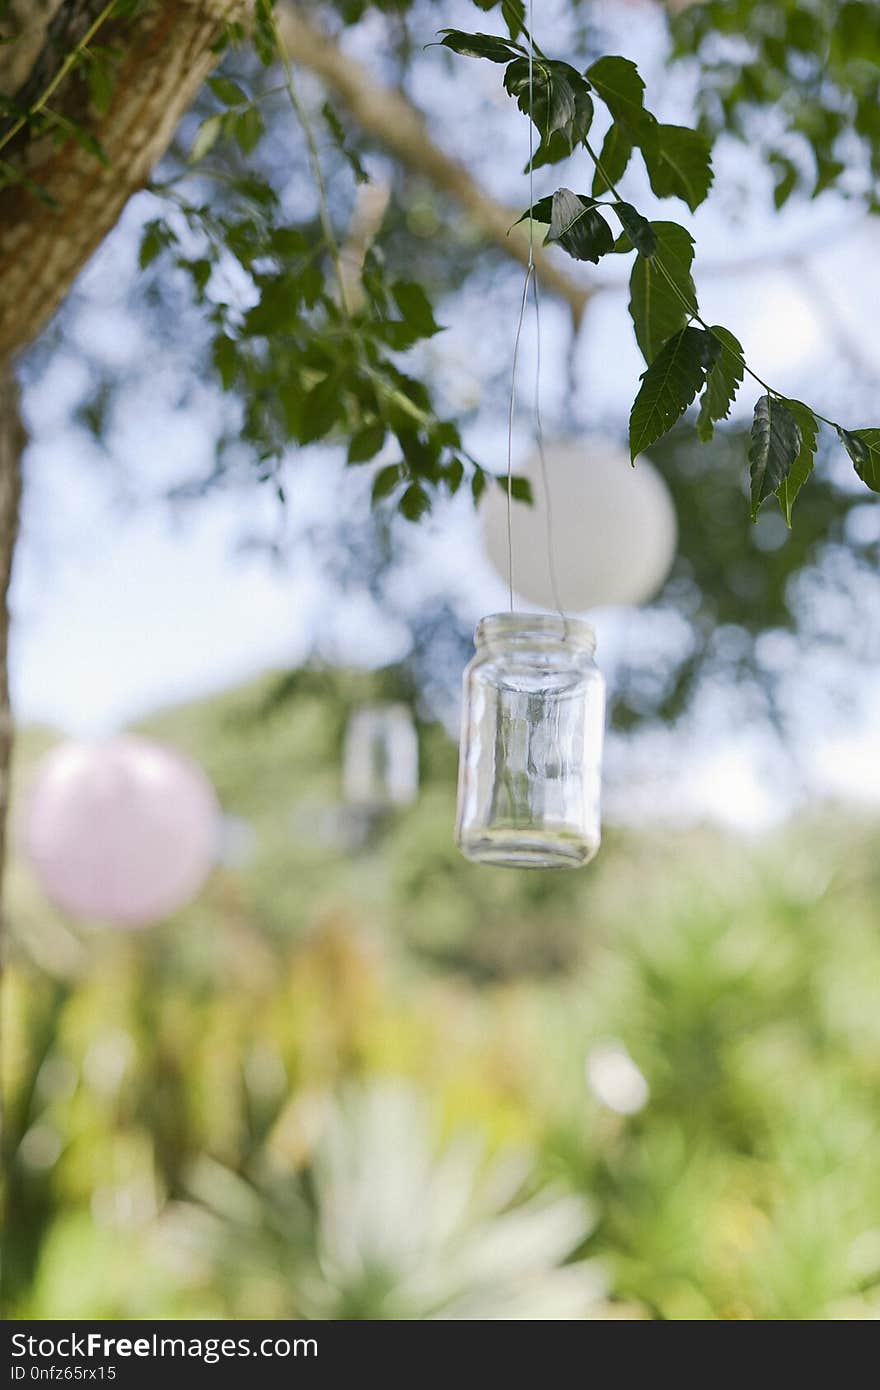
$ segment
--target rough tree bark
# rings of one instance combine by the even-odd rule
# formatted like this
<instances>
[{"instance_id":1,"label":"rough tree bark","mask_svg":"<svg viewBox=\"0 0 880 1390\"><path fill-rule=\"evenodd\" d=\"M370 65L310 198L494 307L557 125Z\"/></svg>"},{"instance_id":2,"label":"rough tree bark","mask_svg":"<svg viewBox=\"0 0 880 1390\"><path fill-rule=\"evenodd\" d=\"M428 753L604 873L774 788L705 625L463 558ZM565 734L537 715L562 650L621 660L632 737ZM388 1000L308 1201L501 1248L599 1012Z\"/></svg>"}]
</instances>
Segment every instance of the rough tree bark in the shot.
<instances>
[{"instance_id":1,"label":"rough tree bark","mask_svg":"<svg viewBox=\"0 0 880 1390\"><path fill-rule=\"evenodd\" d=\"M53 96L52 109L83 122L106 151L106 165L72 139L57 149L49 139L31 140L26 126L3 152L3 159L43 190L56 207L19 182L0 190L0 360L5 360L34 338L63 299L75 276L117 220L128 198L142 186L170 141L179 120L218 58L211 48L221 34L224 21L247 11L247 0L165 0L140 9L130 21L111 21L100 30L100 43L117 45L120 51L110 108L98 117L91 111L81 77L74 70ZM63 0L53 22L70 15L66 43L75 43L97 7L82 0ZM35 13L58 62L57 38ZM47 70L44 50L36 56L35 65ZM25 28L20 39L0 51L13 52L27 33Z\"/></svg>"},{"instance_id":2,"label":"rough tree bark","mask_svg":"<svg viewBox=\"0 0 880 1390\"><path fill-rule=\"evenodd\" d=\"M25 432L20 414L17 383L10 367L0 370L0 869L4 863L13 729L8 676L8 632L9 628L8 591L17 532L21 486L20 462L25 444Z\"/></svg>"},{"instance_id":3,"label":"rough tree bark","mask_svg":"<svg viewBox=\"0 0 880 1390\"><path fill-rule=\"evenodd\" d=\"M12 364L15 354L31 342L64 298L80 269L116 222L128 198L141 187L172 138L175 127L218 58L212 50L227 20L247 17L252 0L148 0L129 19L109 22L100 29L100 44L117 46L120 54L110 108L101 115L90 109L86 87L75 70L65 77L52 97L52 110L82 123L98 140L108 156L106 165L71 139L59 148L48 139L32 139L27 124L5 144L1 157L12 170L40 187L51 202L20 181L0 190L0 872L2 876L12 734L8 686L8 593L17 529L24 437ZM68 54L105 7L99 0L10 0L0 26L0 70L0 90L28 109L38 102Z\"/></svg>"}]
</instances>

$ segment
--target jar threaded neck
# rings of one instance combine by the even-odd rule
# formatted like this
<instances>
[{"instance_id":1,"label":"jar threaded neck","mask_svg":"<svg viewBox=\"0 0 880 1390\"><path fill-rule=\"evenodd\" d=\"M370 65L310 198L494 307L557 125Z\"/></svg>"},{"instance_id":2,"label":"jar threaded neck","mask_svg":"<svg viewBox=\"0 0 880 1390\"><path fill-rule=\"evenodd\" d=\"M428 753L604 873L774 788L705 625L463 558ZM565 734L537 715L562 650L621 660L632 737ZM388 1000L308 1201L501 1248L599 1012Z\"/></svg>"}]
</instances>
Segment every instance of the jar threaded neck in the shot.
<instances>
[{"instance_id":1,"label":"jar threaded neck","mask_svg":"<svg viewBox=\"0 0 880 1390\"><path fill-rule=\"evenodd\" d=\"M474 640L477 648L508 642L527 644L531 642L543 643L564 644L574 650L592 655L596 646L595 632L592 626L582 619L565 617L559 614L506 612L486 616L479 621L475 630Z\"/></svg>"}]
</instances>

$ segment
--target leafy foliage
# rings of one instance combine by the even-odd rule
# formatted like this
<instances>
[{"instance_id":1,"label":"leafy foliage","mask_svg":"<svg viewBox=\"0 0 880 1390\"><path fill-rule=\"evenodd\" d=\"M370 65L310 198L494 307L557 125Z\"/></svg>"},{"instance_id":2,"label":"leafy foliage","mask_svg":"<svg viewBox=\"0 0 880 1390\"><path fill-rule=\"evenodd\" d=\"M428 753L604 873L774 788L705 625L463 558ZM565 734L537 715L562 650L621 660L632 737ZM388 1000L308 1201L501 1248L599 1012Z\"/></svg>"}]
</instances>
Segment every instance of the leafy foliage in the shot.
<instances>
[{"instance_id":1,"label":"leafy foliage","mask_svg":"<svg viewBox=\"0 0 880 1390\"><path fill-rule=\"evenodd\" d=\"M503 68L503 87L538 133L532 167L553 164L584 150L593 167L590 194L560 188L530 209L533 219L548 224L546 239L580 262L634 252L629 305L637 341L648 366L633 412L636 452L663 422L675 423L702 387L697 429L704 441L726 417L750 368L732 331L702 320L693 276L694 244L689 232L675 222L653 219L622 197L617 187L638 151L655 196L699 208L712 187L712 137L721 128L749 137L748 110L773 104L814 157L812 193L838 185L845 171L844 142L855 137L866 150L869 178L861 193L878 208L880 10L862 0L773 5L767 0L712 0L685 7L671 19L677 56L698 55L706 78L699 128L659 122L646 103L645 84L634 62L622 55L603 54L584 70L542 51L528 32L523 0L474 0L479 10L499 16L504 33L441 30L440 48ZM319 219L289 220L260 160L268 103L277 87L222 72L208 80L211 104L193 137L188 159L197 176L225 180L223 197L188 199L175 188L157 189L170 208L146 226L139 255L143 270L172 263L190 279L194 301L205 309L214 334L209 358L224 390L240 397L243 409L242 441L253 451L259 478L270 480L288 446L332 439L347 443L351 463L377 462L373 498L390 502L411 520L425 516L438 492L455 493L466 480L476 500L486 486L483 468L463 447L458 424L439 415L419 368L398 360L440 331L427 292L416 280L387 275L379 252L367 252L357 295L349 306L340 269L338 241L322 186L321 157L289 71L283 84L304 128L321 204ZM877 429L848 430L801 403L791 410L780 393L762 383L769 411L795 419L802 440L796 457L770 448L763 435L753 445L752 478L758 501L775 491L787 521L811 469L818 420L834 427L862 482L878 491ZM139 0L121 0L103 9L69 56L70 81L81 85L85 108L99 115L111 105L120 47L99 32L106 18L122 24L137 11ZM89 122L58 113L40 92L3 101L0 148L18 135L78 142L98 160L106 157ZM369 181L369 169L332 104L321 111L330 140L357 184ZM804 184L803 161L783 142L765 152L776 173L777 206ZM253 47L261 64L274 68L279 56L272 0L257 0ZM255 300L244 310L219 290L224 270L232 261ZM0 183L19 181L39 196L26 171L0 162ZM337 0L343 22L354 23L366 12L364 0ZM218 51L245 40L243 26L233 21L218 42ZM597 107L607 123L598 155L589 142ZM720 345L697 378L695 343ZM719 37L745 35L748 51L716 47ZM407 12L408 0L380 0L387 12ZM610 208L623 230L615 242L604 209ZM710 338L683 336L690 328Z\"/></svg>"},{"instance_id":2,"label":"leafy foliage","mask_svg":"<svg viewBox=\"0 0 880 1390\"><path fill-rule=\"evenodd\" d=\"M678 7L670 16L675 56L682 59L699 58L704 76L700 86L701 124L712 135L724 130L760 149L777 171L776 204L782 207L796 190L814 197L831 186L861 198L873 210L880 208L880 119L877 112L880 87L880 9L872 0L814 0L809 5L790 0L705 0L701 3ZM773 123L761 119L769 109L773 111Z\"/></svg>"},{"instance_id":3,"label":"leafy foliage","mask_svg":"<svg viewBox=\"0 0 880 1390\"><path fill-rule=\"evenodd\" d=\"M505 72L504 85L533 120L539 111L545 137L565 128L566 147L557 157L562 158L581 142L595 167L592 197L561 188L522 215L551 224L546 240L556 242L574 259L597 262L604 254L637 252L631 277L629 307L639 347L649 365L630 415L630 449L633 460L675 424L704 386L697 431L704 443L712 438L716 421L726 418L749 368L737 337L721 324L711 327L701 317L693 277L694 242L688 230L673 222L650 222L639 210L621 199L617 186L635 147L641 150L654 194L662 198L679 197L694 211L707 196L712 183L711 144L704 132L658 122L645 105L645 85L633 61L620 56L602 56L585 71L586 86L605 104L613 121L597 156L588 139L592 114L577 117L580 77L566 65L553 64L533 44L532 111L528 101L529 59L513 57ZM753 521L764 498L775 492L789 526L794 502L811 471L820 415L800 402L793 413L780 394L768 387L758 403L749 454ZM861 479L874 489L880 476L875 429L850 432L827 420L835 428ZM624 233L610 246L597 195L609 192ZM544 162L553 162L544 139ZM456 42L464 46L468 36L458 34Z\"/></svg>"},{"instance_id":4,"label":"leafy foliage","mask_svg":"<svg viewBox=\"0 0 880 1390\"><path fill-rule=\"evenodd\" d=\"M381 256L369 250L363 263L358 303L348 304L346 288L337 280L334 234L325 221L292 223L282 218L277 194L267 179L246 169L232 177L222 209L172 194L175 212L203 248L198 256L183 252L173 218L155 218L144 228L139 259L145 268L168 256L190 277L195 297L207 305L214 332L210 356L224 390L237 393L245 403L241 437L255 452L263 478L272 479L290 443L305 445L325 439L348 440L348 460L355 465L373 460L387 445L397 446L398 460L384 464L373 491L375 502L393 501L405 518L417 521L429 510L437 489L455 493L469 470L475 477L481 468L462 447L457 425L435 414L427 386L399 366L396 357L441 331L424 288L414 281L387 277ZM219 77L210 88L220 107L203 119L189 160L198 165L222 141L233 145L247 158L262 134L257 94L246 91L241 82ZM252 288L254 301L245 311L212 290L212 276L228 256ZM361 164L342 149L357 179L364 174ZM345 145L343 130L330 123L337 147Z\"/></svg>"}]
</instances>

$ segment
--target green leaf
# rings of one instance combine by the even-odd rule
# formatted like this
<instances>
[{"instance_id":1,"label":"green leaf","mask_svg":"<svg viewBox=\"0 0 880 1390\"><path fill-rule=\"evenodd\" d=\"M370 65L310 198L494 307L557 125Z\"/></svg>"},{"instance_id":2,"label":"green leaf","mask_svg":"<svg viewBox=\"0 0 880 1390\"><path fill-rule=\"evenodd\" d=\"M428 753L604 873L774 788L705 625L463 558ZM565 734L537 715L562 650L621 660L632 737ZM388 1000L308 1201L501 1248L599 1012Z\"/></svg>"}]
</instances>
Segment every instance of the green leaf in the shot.
<instances>
[{"instance_id":1,"label":"green leaf","mask_svg":"<svg viewBox=\"0 0 880 1390\"><path fill-rule=\"evenodd\" d=\"M431 433L407 426L395 426L395 432L406 464L411 475L429 479L435 483L439 477L438 471L441 447L435 436Z\"/></svg>"},{"instance_id":2,"label":"green leaf","mask_svg":"<svg viewBox=\"0 0 880 1390\"><path fill-rule=\"evenodd\" d=\"M552 219L552 214L554 195L548 195L534 204L521 215L513 225L518 225L525 220L530 218L536 222L549 225Z\"/></svg>"},{"instance_id":3,"label":"green leaf","mask_svg":"<svg viewBox=\"0 0 880 1390\"><path fill-rule=\"evenodd\" d=\"M581 83L575 89L575 112L573 118L562 128L556 130L543 138L539 147L533 156L531 166L527 164L524 172L558 162L569 157L577 146L583 142L589 131L593 116L593 105L585 83Z\"/></svg>"},{"instance_id":4,"label":"green leaf","mask_svg":"<svg viewBox=\"0 0 880 1390\"><path fill-rule=\"evenodd\" d=\"M644 107L644 84L634 63L620 56L604 56L586 70L587 79L608 108L616 122L620 124L636 144L648 138L656 125L655 118Z\"/></svg>"},{"instance_id":5,"label":"green leaf","mask_svg":"<svg viewBox=\"0 0 880 1390\"><path fill-rule=\"evenodd\" d=\"M238 377L239 363L238 348L236 342L224 333L220 333L214 338L212 346L212 360L219 375L224 392L230 390Z\"/></svg>"},{"instance_id":6,"label":"green leaf","mask_svg":"<svg viewBox=\"0 0 880 1390\"><path fill-rule=\"evenodd\" d=\"M765 499L777 491L789 474L802 446L801 430L793 414L782 401L764 393L756 404L748 451L751 479L751 514L754 522L757 518L758 510Z\"/></svg>"},{"instance_id":7,"label":"green leaf","mask_svg":"<svg viewBox=\"0 0 880 1390\"><path fill-rule=\"evenodd\" d=\"M787 524L790 529L793 506L798 494L812 472L818 437L818 422L809 407L799 401L787 399L784 403L796 421L801 433L801 446L788 474L775 491Z\"/></svg>"},{"instance_id":8,"label":"green leaf","mask_svg":"<svg viewBox=\"0 0 880 1390\"><path fill-rule=\"evenodd\" d=\"M90 101L95 110L102 115L108 113L112 100L115 83L114 71L110 63L100 60L94 60L89 64L86 75Z\"/></svg>"},{"instance_id":9,"label":"green leaf","mask_svg":"<svg viewBox=\"0 0 880 1390\"><path fill-rule=\"evenodd\" d=\"M855 431L847 431L839 427L836 432L854 464L856 473L871 490L880 492L880 428L868 428Z\"/></svg>"},{"instance_id":10,"label":"green leaf","mask_svg":"<svg viewBox=\"0 0 880 1390\"><path fill-rule=\"evenodd\" d=\"M344 407L339 388L339 383L334 375L329 375L307 393L302 403L298 436L299 442L303 444L311 443L326 436L342 418Z\"/></svg>"},{"instance_id":11,"label":"green leaf","mask_svg":"<svg viewBox=\"0 0 880 1390\"><path fill-rule=\"evenodd\" d=\"M253 173L249 173L241 177L236 178L231 186L246 200L253 203L262 209L271 210L279 206L278 196L270 184L263 178Z\"/></svg>"},{"instance_id":12,"label":"green leaf","mask_svg":"<svg viewBox=\"0 0 880 1390\"><path fill-rule=\"evenodd\" d=\"M814 198L834 184L838 178L840 174L844 172L847 166L840 161L823 155L821 151L815 150L815 156L817 169L816 178L811 195Z\"/></svg>"},{"instance_id":13,"label":"green leaf","mask_svg":"<svg viewBox=\"0 0 880 1390\"><path fill-rule=\"evenodd\" d=\"M196 163L205 157L215 145L221 134L223 126L223 116L215 114L203 121L196 136L189 158L191 163Z\"/></svg>"},{"instance_id":14,"label":"green leaf","mask_svg":"<svg viewBox=\"0 0 880 1390\"><path fill-rule=\"evenodd\" d=\"M547 138L541 141L530 162L525 165L523 172L528 173L530 169L535 170L560 162L570 157L575 147L568 135L562 131L557 130Z\"/></svg>"},{"instance_id":15,"label":"green leaf","mask_svg":"<svg viewBox=\"0 0 880 1390\"><path fill-rule=\"evenodd\" d=\"M244 314L243 327L248 336L267 336L292 330L299 324L303 297L301 280L291 273L268 277L261 286L261 298Z\"/></svg>"},{"instance_id":16,"label":"green leaf","mask_svg":"<svg viewBox=\"0 0 880 1390\"><path fill-rule=\"evenodd\" d=\"M480 33L468 33L452 29L445 29L440 31L444 36L440 44L460 55L484 58L496 63L508 63L515 55L515 51L508 42L497 36Z\"/></svg>"},{"instance_id":17,"label":"green leaf","mask_svg":"<svg viewBox=\"0 0 880 1390\"><path fill-rule=\"evenodd\" d=\"M774 187L773 198L775 209L780 210L788 200L798 183L798 169L791 159L777 152L770 155L768 162L778 171Z\"/></svg>"},{"instance_id":18,"label":"green leaf","mask_svg":"<svg viewBox=\"0 0 880 1390\"><path fill-rule=\"evenodd\" d=\"M418 521L431 509L431 499L429 494L421 484L414 482L403 492L400 501L400 511L407 520L414 522Z\"/></svg>"},{"instance_id":19,"label":"green leaf","mask_svg":"<svg viewBox=\"0 0 880 1390\"><path fill-rule=\"evenodd\" d=\"M633 141L625 127L614 122L606 133L599 159L599 166L595 172L592 187L593 197L599 197L617 183L624 174L633 150Z\"/></svg>"},{"instance_id":20,"label":"green leaf","mask_svg":"<svg viewBox=\"0 0 880 1390\"><path fill-rule=\"evenodd\" d=\"M146 223L143 229L139 251L139 266L143 270L148 266L167 248L176 242L175 234L162 218L152 220Z\"/></svg>"},{"instance_id":21,"label":"green leaf","mask_svg":"<svg viewBox=\"0 0 880 1390\"><path fill-rule=\"evenodd\" d=\"M533 505L534 499L532 487L530 480L522 475L515 475L510 478L509 485L510 494L513 500ZM495 480L499 487L506 495L508 491L508 481L507 474L496 475Z\"/></svg>"},{"instance_id":22,"label":"green leaf","mask_svg":"<svg viewBox=\"0 0 880 1390\"><path fill-rule=\"evenodd\" d=\"M280 226L273 228L270 234L269 240L272 252L280 257L285 258L300 254L307 249L308 243L303 233L297 228Z\"/></svg>"},{"instance_id":23,"label":"green leaf","mask_svg":"<svg viewBox=\"0 0 880 1390\"><path fill-rule=\"evenodd\" d=\"M486 490L487 482L486 473L481 468L476 467L471 482L471 487L472 497L475 507Z\"/></svg>"},{"instance_id":24,"label":"green leaf","mask_svg":"<svg viewBox=\"0 0 880 1390\"><path fill-rule=\"evenodd\" d=\"M522 31L525 23L525 0L501 0L500 6L503 20L507 26L511 39L516 40ZM486 12L498 7L499 0L474 0L478 7Z\"/></svg>"},{"instance_id":25,"label":"green leaf","mask_svg":"<svg viewBox=\"0 0 880 1390\"><path fill-rule=\"evenodd\" d=\"M374 504L389 495L399 485L403 477L402 464L395 464L387 465L380 469L373 482L371 497Z\"/></svg>"},{"instance_id":26,"label":"green leaf","mask_svg":"<svg viewBox=\"0 0 880 1390\"><path fill-rule=\"evenodd\" d=\"M657 197L680 197L693 212L706 198L713 179L710 142L699 132L683 126L658 124L651 139L643 144L642 149L652 188Z\"/></svg>"},{"instance_id":27,"label":"green leaf","mask_svg":"<svg viewBox=\"0 0 880 1390\"><path fill-rule=\"evenodd\" d=\"M633 322L637 341L646 361L651 363L666 340L686 324L690 316L682 300L696 309L696 291L690 272L694 254L693 238L686 229L673 222L654 222L649 225L657 247L651 256L639 255L634 263L630 281L629 309Z\"/></svg>"},{"instance_id":28,"label":"green leaf","mask_svg":"<svg viewBox=\"0 0 880 1390\"><path fill-rule=\"evenodd\" d=\"M298 277L297 284L304 304L310 308L314 307L320 299L324 289L324 278L320 267L313 261L304 267Z\"/></svg>"},{"instance_id":29,"label":"green leaf","mask_svg":"<svg viewBox=\"0 0 880 1390\"><path fill-rule=\"evenodd\" d=\"M328 101L322 105L322 114L337 148L346 160L358 184L365 184L370 182L370 177L357 152L349 143L344 125Z\"/></svg>"},{"instance_id":30,"label":"green leaf","mask_svg":"<svg viewBox=\"0 0 880 1390\"><path fill-rule=\"evenodd\" d=\"M713 367L707 376L706 387L702 397L696 432L704 443L713 438L715 422L728 417L731 406L743 379L744 371L742 346L732 333L722 326L714 325L709 329L721 345L721 350Z\"/></svg>"},{"instance_id":31,"label":"green leaf","mask_svg":"<svg viewBox=\"0 0 880 1390\"><path fill-rule=\"evenodd\" d=\"M391 294L402 315L400 320L386 319L371 325L371 334L397 351L405 351L417 342L441 331L433 316L432 308L423 288L417 282L397 281L391 287Z\"/></svg>"},{"instance_id":32,"label":"green leaf","mask_svg":"<svg viewBox=\"0 0 880 1390\"><path fill-rule=\"evenodd\" d=\"M670 429L690 405L716 358L719 346L711 336L702 329L687 327L671 337L642 376L642 385L632 408L630 419L630 453L633 460Z\"/></svg>"},{"instance_id":33,"label":"green leaf","mask_svg":"<svg viewBox=\"0 0 880 1390\"><path fill-rule=\"evenodd\" d=\"M382 422L374 422L363 427L354 433L350 441L346 460L350 464L357 464L369 461L380 451L384 443L386 435L386 425Z\"/></svg>"},{"instance_id":34,"label":"green leaf","mask_svg":"<svg viewBox=\"0 0 880 1390\"><path fill-rule=\"evenodd\" d=\"M501 6L502 14L512 40L516 40L520 35L525 23L525 0L501 0Z\"/></svg>"},{"instance_id":35,"label":"green leaf","mask_svg":"<svg viewBox=\"0 0 880 1390\"><path fill-rule=\"evenodd\" d=\"M234 118L233 134L236 141L243 153L248 154L255 148L265 131L265 126L263 118L259 110L253 106L248 106Z\"/></svg>"},{"instance_id":36,"label":"green leaf","mask_svg":"<svg viewBox=\"0 0 880 1390\"><path fill-rule=\"evenodd\" d=\"M573 259L596 262L613 248L613 237L607 222L595 208L592 199L586 199L562 187L553 194L551 224L544 243L558 243Z\"/></svg>"},{"instance_id":37,"label":"green leaf","mask_svg":"<svg viewBox=\"0 0 880 1390\"><path fill-rule=\"evenodd\" d=\"M208 86L220 102L227 106L246 105L249 101L247 94L238 83L225 76L216 76L208 79Z\"/></svg>"},{"instance_id":38,"label":"green leaf","mask_svg":"<svg viewBox=\"0 0 880 1390\"><path fill-rule=\"evenodd\" d=\"M405 322L418 339L426 338L432 336L441 330L434 318L432 307L426 293L420 284L414 281L400 281L392 283L391 294Z\"/></svg>"},{"instance_id":39,"label":"green leaf","mask_svg":"<svg viewBox=\"0 0 880 1390\"><path fill-rule=\"evenodd\" d=\"M188 272L192 279L197 301L201 303L204 299L204 290L208 283L212 270L212 263L207 257L189 258L181 256L177 258L176 263L179 268Z\"/></svg>"},{"instance_id":40,"label":"green leaf","mask_svg":"<svg viewBox=\"0 0 880 1390\"><path fill-rule=\"evenodd\" d=\"M503 83L509 94L516 98L520 111L530 116L540 135L543 143L547 144L558 133L553 160L571 152L588 134L593 114L593 107L588 88L582 76L569 64L559 61L535 60L530 78L529 59L520 56L508 65ZM539 161L540 150L535 157L535 164L554 161L547 155Z\"/></svg>"},{"instance_id":41,"label":"green leaf","mask_svg":"<svg viewBox=\"0 0 880 1390\"><path fill-rule=\"evenodd\" d=\"M624 202L616 202L612 206L629 241L623 245L616 243L614 249L628 251L634 248L643 256L651 257L657 249L657 238L652 226L632 205Z\"/></svg>"},{"instance_id":42,"label":"green leaf","mask_svg":"<svg viewBox=\"0 0 880 1390\"><path fill-rule=\"evenodd\" d=\"M454 495L458 490L463 480L464 474L464 466L461 460L457 457L453 457L446 465L443 470L442 478L449 490L450 494Z\"/></svg>"}]
</instances>

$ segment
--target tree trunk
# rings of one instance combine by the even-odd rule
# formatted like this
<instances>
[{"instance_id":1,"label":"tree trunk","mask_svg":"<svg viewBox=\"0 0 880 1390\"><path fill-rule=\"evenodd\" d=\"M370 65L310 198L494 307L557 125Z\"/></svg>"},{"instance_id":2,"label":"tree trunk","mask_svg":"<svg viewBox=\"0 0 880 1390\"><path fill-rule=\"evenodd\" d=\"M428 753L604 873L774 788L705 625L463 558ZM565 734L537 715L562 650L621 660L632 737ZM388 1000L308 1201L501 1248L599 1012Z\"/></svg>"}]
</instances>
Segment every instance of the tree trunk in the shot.
<instances>
[{"instance_id":1,"label":"tree trunk","mask_svg":"<svg viewBox=\"0 0 880 1390\"><path fill-rule=\"evenodd\" d=\"M117 220L128 198L142 186L170 141L180 119L218 58L212 49L229 19L246 17L251 7L249 0L166 0L139 8L131 20L106 21L95 38L95 44L116 46L121 54L113 66L114 84L108 111L95 114L81 72L75 67L63 80L49 103L54 114L80 122L104 149L106 164L71 137L59 148L47 137L31 139L27 125L5 146L0 156L22 180L0 190L0 361L5 361L35 337L65 296L75 276ZM17 40L0 50L11 55L41 25L46 40L20 93L8 93L27 106L36 105L63 60L101 9L89 0L62 0L61 6L45 1L32 9ZM58 25L67 20L64 43L59 50ZM47 9L54 11L50 25L46 23Z\"/></svg>"},{"instance_id":2,"label":"tree trunk","mask_svg":"<svg viewBox=\"0 0 880 1390\"><path fill-rule=\"evenodd\" d=\"M20 412L17 383L10 367L0 372L0 874L5 861L5 850L13 728L8 679L8 652L9 618L8 594L14 550L18 529L21 476L20 463L26 439ZM4 909L0 900L0 926Z\"/></svg>"}]
</instances>

